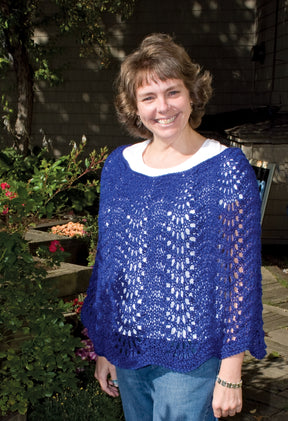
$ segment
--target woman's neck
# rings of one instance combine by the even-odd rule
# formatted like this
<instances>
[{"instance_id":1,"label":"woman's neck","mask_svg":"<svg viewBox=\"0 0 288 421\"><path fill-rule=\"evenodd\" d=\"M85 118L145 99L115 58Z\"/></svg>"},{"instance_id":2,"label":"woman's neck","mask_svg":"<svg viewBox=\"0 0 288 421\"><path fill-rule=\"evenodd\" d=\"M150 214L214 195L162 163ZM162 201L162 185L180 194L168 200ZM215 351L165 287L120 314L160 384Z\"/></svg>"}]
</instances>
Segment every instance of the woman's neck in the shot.
<instances>
[{"instance_id":1,"label":"woman's neck","mask_svg":"<svg viewBox=\"0 0 288 421\"><path fill-rule=\"evenodd\" d=\"M143 153L142 157L145 164L146 165L153 168L171 168L181 164L192 156L201 148L204 143L206 139L201 135L195 131L191 129L190 136L188 137L170 141L154 139L148 144Z\"/></svg>"}]
</instances>

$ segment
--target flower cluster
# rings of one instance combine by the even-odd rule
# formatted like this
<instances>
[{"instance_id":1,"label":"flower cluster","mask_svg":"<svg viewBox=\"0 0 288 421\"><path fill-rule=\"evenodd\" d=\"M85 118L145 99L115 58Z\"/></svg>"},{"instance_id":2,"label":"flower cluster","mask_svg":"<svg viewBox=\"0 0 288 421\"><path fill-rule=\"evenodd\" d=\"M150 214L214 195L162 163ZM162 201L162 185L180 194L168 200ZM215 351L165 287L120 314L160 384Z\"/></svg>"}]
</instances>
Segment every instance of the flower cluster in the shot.
<instances>
[{"instance_id":1,"label":"flower cluster","mask_svg":"<svg viewBox=\"0 0 288 421\"><path fill-rule=\"evenodd\" d=\"M72 303L73 311L78 314L80 314L84 301L84 295L81 295L81 297L77 298L74 299Z\"/></svg>"},{"instance_id":2,"label":"flower cluster","mask_svg":"<svg viewBox=\"0 0 288 421\"><path fill-rule=\"evenodd\" d=\"M78 222L68 222L67 224L59 225L57 225L51 228L51 232L54 234L71 237L78 236L83 236L87 234L84 230L84 225Z\"/></svg>"},{"instance_id":3,"label":"flower cluster","mask_svg":"<svg viewBox=\"0 0 288 421\"><path fill-rule=\"evenodd\" d=\"M4 190L11 188L10 187L10 185L8 183L4 182L2 182L1 185L1 189Z\"/></svg>"},{"instance_id":4,"label":"flower cluster","mask_svg":"<svg viewBox=\"0 0 288 421\"><path fill-rule=\"evenodd\" d=\"M53 269L60 266L62 262L66 261L69 255L64 249L61 245L59 241L55 240L50 242L49 246L45 244L39 246L36 251L36 259L38 262L39 267L43 267L46 271Z\"/></svg>"},{"instance_id":5,"label":"flower cluster","mask_svg":"<svg viewBox=\"0 0 288 421\"><path fill-rule=\"evenodd\" d=\"M52 240L49 247L49 251L52 253L56 253L54 252L60 251L64 252L64 248L61 245L59 241L55 240L53 242Z\"/></svg>"},{"instance_id":6,"label":"flower cluster","mask_svg":"<svg viewBox=\"0 0 288 421\"><path fill-rule=\"evenodd\" d=\"M93 344L91 340L88 335L88 331L85 327L81 332L82 336L84 337L81 341L82 345L84 346L78 349L77 348L76 355L80 357L81 357L82 360L91 361L95 361L97 358L97 354L95 353ZM81 294L71 302L73 310L77 315L80 319L80 315L86 294Z\"/></svg>"},{"instance_id":7,"label":"flower cluster","mask_svg":"<svg viewBox=\"0 0 288 421\"><path fill-rule=\"evenodd\" d=\"M83 333L81 334L87 338L82 340L81 341L84 346L76 351L76 355L81 357L82 360L91 361L95 361L97 358L97 354L95 353L92 341L89 339L87 330L88 329L84 328L81 333Z\"/></svg>"},{"instance_id":8,"label":"flower cluster","mask_svg":"<svg viewBox=\"0 0 288 421\"><path fill-rule=\"evenodd\" d=\"M7 198L11 200L17 197L17 193L13 192L8 189L10 189L10 185L6 182L2 182L1 185L1 189L4 194ZM2 215L4 215L8 214L9 210L8 204L7 206L6 203L3 207L2 211Z\"/></svg>"}]
</instances>

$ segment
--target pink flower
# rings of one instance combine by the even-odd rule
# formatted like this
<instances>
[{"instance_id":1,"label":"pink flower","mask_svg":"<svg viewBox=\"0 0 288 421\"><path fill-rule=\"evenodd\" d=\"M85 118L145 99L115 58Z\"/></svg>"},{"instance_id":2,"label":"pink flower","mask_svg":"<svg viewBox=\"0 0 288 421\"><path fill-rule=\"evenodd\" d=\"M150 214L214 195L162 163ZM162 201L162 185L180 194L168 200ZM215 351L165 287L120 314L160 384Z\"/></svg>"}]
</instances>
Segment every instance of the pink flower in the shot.
<instances>
[{"instance_id":1,"label":"pink flower","mask_svg":"<svg viewBox=\"0 0 288 421\"><path fill-rule=\"evenodd\" d=\"M9 210L8 206L6 204L3 208L2 215L4 215L8 214Z\"/></svg>"},{"instance_id":2,"label":"pink flower","mask_svg":"<svg viewBox=\"0 0 288 421\"><path fill-rule=\"evenodd\" d=\"M8 183L4 182L2 183L1 184L1 189L4 190L10 188L10 185Z\"/></svg>"},{"instance_id":3,"label":"pink flower","mask_svg":"<svg viewBox=\"0 0 288 421\"><path fill-rule=\"evenodd\" d=\"M88 338L81 341L84 346L76 351L76 355L81 357L82 360L94 361L97 359L97 355L94 350L94 347L92 342L89 338L87 334L87 330L85 327L82 331L82 334Z\"/></svg>"},{"instance_id":4,"label":"pink flower","mask_svg":"<svg viewBox=\"0 0 288 421\"><path fill-rule=\"evenodd\" d=\"M17 197L17 194L13 192L9 191L8 191L4 194L11 199L15 199L13 198Z\"/></svg>"},{"instance_id":5,"label":"pink flower","mask_svg":"<svg viewBox=\"0 0 288 421\"><path fill-rule=\"evenodd\" d=\"M55 253L59 248L60 251L64 251L64 249L61 245L59 241L55 240L50 242L49 250L51 253Z\"/></svg>"}]
</instances>

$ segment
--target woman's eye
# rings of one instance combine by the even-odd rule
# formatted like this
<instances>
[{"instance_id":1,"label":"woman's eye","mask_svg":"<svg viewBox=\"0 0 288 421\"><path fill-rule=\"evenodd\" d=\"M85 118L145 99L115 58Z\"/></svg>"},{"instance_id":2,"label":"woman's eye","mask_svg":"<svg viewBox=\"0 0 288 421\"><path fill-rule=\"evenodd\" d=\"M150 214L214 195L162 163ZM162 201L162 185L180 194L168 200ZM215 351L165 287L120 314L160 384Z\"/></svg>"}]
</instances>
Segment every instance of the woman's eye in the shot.
<instances>
[{"instance_id":1,"label":"woman's eye","mask_svg":"<svg viewBox=\"0 0 288 421\"><path fill-rule=\"evenodd\" d=\"M143 100L144 102L147 101L151 101L153 99L152 96L147 97L143 98L142 102Z\"/></svg>"},{"instance_id":2,"label":"woman's eye","mask_svg":"<svg viewBox=\"0 0 288 421\"><path fill-rule=\"evenodd\" d=\"M169 92L170 96L173 96L178 94L180 92L178 91L174 90Z\"/></svg>"}]
</instances>

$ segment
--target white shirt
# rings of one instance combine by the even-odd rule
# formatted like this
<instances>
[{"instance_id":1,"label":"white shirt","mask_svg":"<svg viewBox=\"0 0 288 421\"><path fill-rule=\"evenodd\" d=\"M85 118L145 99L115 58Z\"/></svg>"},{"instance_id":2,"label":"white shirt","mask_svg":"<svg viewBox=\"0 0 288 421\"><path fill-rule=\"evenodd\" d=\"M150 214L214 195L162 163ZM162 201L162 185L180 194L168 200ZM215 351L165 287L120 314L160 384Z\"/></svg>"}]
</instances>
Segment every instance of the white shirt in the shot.
<instances>
[{"instance_id":1,"label":"white shirt","mask_svg":"<svg viewBox=\"0 0 288 421\"><path fill-rule=\"evenodd\" d=\"M159 176L171 173L181 172L189 169L217 155L227 148L226 146L217 141L213 139L206 139L203 144L196 153L182 163L176 166L169 168L154 168L150 167L144 163L143 158L143 153L146 148L150 142L150 140L146 140L129 146L123 150L123 156L127 161L131 169L136 172L149 176Z\"/></svg>"}]
</instances>

